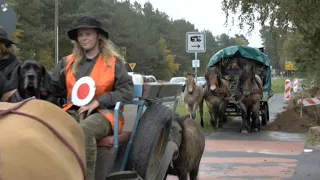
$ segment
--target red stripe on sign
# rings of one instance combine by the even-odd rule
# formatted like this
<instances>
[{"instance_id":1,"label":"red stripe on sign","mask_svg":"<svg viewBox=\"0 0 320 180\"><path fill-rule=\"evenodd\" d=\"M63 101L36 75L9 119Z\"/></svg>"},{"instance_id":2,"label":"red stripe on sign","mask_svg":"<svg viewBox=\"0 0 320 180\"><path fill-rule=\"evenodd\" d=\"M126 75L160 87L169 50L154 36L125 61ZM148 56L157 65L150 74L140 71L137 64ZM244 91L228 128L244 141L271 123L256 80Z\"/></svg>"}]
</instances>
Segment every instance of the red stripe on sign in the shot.
<instances>
[{"instance_id":1,"label":"red stripe on sign","mask_svg":"<svg viewBox=\"0 0 320 180\"><path fill-rule=\"evenodd\" d=\"M291 82L288 81L286 81L285 84L287 85Z\"/></svg>"},{"instance_id":2,"label":"red stripe on sign","mask_svg":"<svg viewBox=\"0 0 320 180\"><path fill-rule=\"evenodd\" d=\"M288 96L286 96L287 99L291 99L290 98L289 94Z\"/></svg>"},{"instance_id":3,"label":"red stripe on sign","mask_svg":"<svg viewBox=\"0 0 320 180\"><path fill-rule=\"evenodd\" d=\"M320 101L320 98L318 98L316 99Z\"/></svg>"},{"instance_id":4,"label":"red stripe on sign","mask_svg":"<svg viewBox=\"0 0 320 180\"><path fill-rule=\"evenodd\" d=\"M306 103L313 104L317 104L311 99L308 99L304 100L308 102Z\"/></svg>"},{"instance_id":5,"label":"red stripe on sign","mask_svg":"<svg viewBox=\"0 0 320 180\"><path fill-rule=\"evenodd\" d=\"M289 93L290 91L290 89L286 89L286 91L284 92Z\"/></svg>"}]
</instances>

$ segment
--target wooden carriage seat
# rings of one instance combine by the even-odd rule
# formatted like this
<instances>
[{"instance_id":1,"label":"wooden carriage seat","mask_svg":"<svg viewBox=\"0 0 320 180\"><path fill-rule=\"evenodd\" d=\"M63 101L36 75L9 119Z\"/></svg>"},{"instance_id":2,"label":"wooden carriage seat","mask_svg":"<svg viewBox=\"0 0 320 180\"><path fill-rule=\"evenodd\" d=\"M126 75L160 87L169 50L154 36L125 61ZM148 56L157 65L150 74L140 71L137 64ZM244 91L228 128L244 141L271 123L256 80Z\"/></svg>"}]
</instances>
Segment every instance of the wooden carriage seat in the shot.
<instances>
[{"instance_id":1,"label":"wooden carriage seat","mask_svg":"<svg viewBox=\"0 0 320 180\"><path fill-rule=\"evenodd\" d=\"M100 147L113 147L113 135L109 135L111 136L107 136L97 141L97 146ZM125 145L129 142L131 134L132 133L128 131L124 131L120 134L119 135L119 146L121 146Z\"/></svg>"}]
</instances>

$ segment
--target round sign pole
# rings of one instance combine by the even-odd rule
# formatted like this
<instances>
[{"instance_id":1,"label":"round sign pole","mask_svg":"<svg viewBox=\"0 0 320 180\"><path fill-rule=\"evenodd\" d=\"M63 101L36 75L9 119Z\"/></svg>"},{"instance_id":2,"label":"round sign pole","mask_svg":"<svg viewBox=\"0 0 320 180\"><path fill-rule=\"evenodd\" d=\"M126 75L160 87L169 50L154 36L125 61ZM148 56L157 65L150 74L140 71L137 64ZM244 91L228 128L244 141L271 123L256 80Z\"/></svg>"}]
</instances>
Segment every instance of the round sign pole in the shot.
<instances>
[{"instance_id":1,"label":"round sign pole","mask_svg":"<svg viewBox=\"0 0 320 180\"><path fill-rule=\"evenodd\" d=\"M4 27L7 32L8 36L9 37L11 38L16 29L17 20L16 18L16 14L13 8L4 0L0 0L0 26Z\"/></svg>"}]
</instances>

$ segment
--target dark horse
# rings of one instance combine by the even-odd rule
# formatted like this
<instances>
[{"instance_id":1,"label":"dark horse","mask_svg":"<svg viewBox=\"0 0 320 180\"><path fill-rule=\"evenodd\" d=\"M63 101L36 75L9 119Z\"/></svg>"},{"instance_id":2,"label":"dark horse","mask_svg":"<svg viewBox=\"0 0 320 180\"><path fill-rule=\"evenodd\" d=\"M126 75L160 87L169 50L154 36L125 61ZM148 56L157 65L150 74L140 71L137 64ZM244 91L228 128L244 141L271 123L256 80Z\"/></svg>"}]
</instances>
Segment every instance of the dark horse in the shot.
<instances>
[{"instance_id":1,"label":"dark horse","mask_svg":"<svg viewBox=\"0 0 320 180\"><path fill-rule=\"evenodd\" d=\"M211 125L217 129L222 129L223 125L223 121L225 117L225 111L227 107L229 102L230 92L229 85L228 81L225 80L221 78L221 74L217 67L209 67L205 75L206 83L207 81L206 86L204 90L204 98L206 102L209 112L211 116Z\"/></svg>"},{"instance_id":2,"label":"dark horse","mask_svg":"<svg viewBox=\"0 0 320 180\"><path fill-rule=\"evenodd\" d=\"M248 133L250 129L249 127L250 121L250 116L252 120L251 125L251 129L257 131L261 130L260 129L260 121L259 116L260 102L262 95L263 89L262 85L262 81L260 77L254 73L254 67L252 66L245 66L243 71L240 75L237 88L236 98L237 98L240 105L240 107L242 111L242 125L240 131L242 133Z\"/></svg>"}]
</instances>

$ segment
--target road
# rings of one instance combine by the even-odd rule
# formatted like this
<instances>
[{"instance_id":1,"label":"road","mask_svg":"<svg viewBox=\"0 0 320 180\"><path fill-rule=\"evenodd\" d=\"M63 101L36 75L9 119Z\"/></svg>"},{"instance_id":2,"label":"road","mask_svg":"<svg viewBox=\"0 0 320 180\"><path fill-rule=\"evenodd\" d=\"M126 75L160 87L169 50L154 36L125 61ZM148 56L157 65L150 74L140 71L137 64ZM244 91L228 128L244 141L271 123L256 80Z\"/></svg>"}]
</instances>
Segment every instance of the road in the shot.
<instances>
[{"instance_id":1,"label":"road","mask_svg":"<svg viewBox=\"0 0 320 180\"><path fill-rule=\"evenodd\" d=\"M307 148L305 144L305 138L304 134L287 133L267 131L263 130L255 133L243 134L237 133L240 126L240 120L234 120L224 126L223 132L217 132L206 135L206 142L205 151L201 163L199 175L199 180L213 180L218 179L220 180L268 179L318 180L320 176L320 150ZM283 94L275 94L273 98L269 101L271 123L275 119L276 115L282 111L284 102ZM126 107L126 117L132 117L135 111L130 107ZM169 176L167 180L174 180L178 177ZM130 127L127 124L126 128Z\"/></svg>"}]
</instances>

